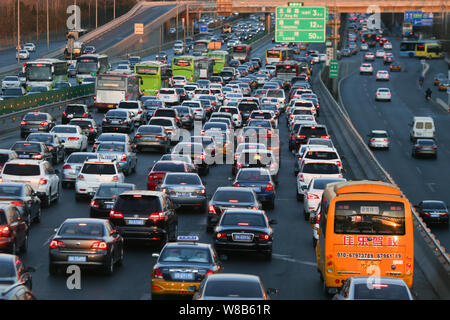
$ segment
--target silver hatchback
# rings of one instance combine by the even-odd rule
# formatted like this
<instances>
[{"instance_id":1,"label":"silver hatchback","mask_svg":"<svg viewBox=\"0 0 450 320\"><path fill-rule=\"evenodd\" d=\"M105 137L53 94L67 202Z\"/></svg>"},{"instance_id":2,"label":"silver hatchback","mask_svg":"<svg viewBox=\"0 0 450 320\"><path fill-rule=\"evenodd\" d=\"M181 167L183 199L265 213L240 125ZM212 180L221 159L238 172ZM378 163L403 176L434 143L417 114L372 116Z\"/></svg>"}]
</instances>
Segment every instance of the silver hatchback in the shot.
<instances>
[{"instance_id":1,"label":"silver hatchback","mask_svg":"<svg viewBox=\"0 0 450 320\"><path fill-rule=\"evenodd\" d=\"M370 148L374 148L387 149L389 148L390 141L388 133L384 130L372 130L370 134L368 135L369 137L368 145Z\"/></svg>"}]
</instances>

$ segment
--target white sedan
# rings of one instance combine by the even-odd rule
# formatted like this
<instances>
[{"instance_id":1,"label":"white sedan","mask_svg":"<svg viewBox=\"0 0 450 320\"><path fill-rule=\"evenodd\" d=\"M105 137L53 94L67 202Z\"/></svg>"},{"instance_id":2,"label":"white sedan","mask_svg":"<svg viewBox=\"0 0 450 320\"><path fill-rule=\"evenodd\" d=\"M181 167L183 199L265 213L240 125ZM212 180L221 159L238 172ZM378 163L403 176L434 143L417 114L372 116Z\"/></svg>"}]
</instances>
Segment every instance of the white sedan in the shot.
<instances>
[{"instance_id":1,"label":"white sedan","mask_svg":"<svg viewBox=\"0 0 450 320\"><path fill-rule=\"evenodd\" d=\"M388 42L386 42L385 44L384 42L383 49L387 50L391 50L392 48L392 43Z\"/></svg>"},{"instance_id":2,"label":"white sedan","mask_svg":"<svg viewBox=\"0 0 450 320\"><path fill-rule=\"evenodd\" d=\"M389 88L378 88L376 92L376 95L375 100L377 101L382 100L387 101L391 101L391 93Z\"/></svg>"},{"instance_id":3,"label":"white sedan","mask_svg":"<svg viewBox=\"0 0 450 320\"><path fill-rule=\"evenodd\" d=\"M389 72L385 70L379 70L376 75L376 81L381 80L383 80L388 81L390 77Z\"/></svg>"},{"instance_id":4,"label":"white sedan","mask_svg":"<svg viewBox=\"0 0 450 320\"><path fill-rule=\"evenodd\" d=\"M30 55L28 51L24 49L20 50L16 53L16 59L29 59Z\"/></svg>"},{"instance_id":5,"label":"white sedan","mask_svg":"<svg viewBox=\"0 0 450 320\"><path fill-rule=\"evenodd\" d=\"M376 58L384 58L385 54L385 51L383 50L377 50L375 54Z\"/></svg>"},{"instance_id":6,"label":"white sedan","mask_svg":"<svg viewBox=\"0 0 450 320\"><path fill-rule=\"evenodd\" d=\"M366 73L373 74L373 68L372 64L368 63L363 63L360 67L360 74L364 74Z\"/></svg>"},{"instance_id":7,"label":"white sedan","mask_svg":"<svg viewBox=\"0 0 450 320\"><path fill-rule=\"evenodd\" d=\"M27 43L24 45L24 49L28 51L29 52L35 52L36 50L36 45L32 43Z\"/></svg>"},{"instance_id":8,"label":"white sedan","mask_svg":"<svg viewBox=\"0 0 450 320\"><path fill-rule=\"evenodd\" d=\"M79 152L83 151L87 151L88 143L88 137L84 134L83 134L82 130L79 126L73 125L55 125L50 132L55 134L60 140L64 146L65 150L77 151Z\"/></svg>"}]
</instances>

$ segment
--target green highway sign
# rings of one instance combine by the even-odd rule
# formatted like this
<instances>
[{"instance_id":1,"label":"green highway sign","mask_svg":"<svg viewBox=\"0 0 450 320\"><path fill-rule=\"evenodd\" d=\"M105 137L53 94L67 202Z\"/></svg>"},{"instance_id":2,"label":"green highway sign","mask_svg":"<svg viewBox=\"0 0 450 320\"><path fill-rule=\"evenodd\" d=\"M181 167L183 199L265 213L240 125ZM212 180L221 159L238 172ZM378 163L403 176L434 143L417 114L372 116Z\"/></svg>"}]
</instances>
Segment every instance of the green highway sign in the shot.
<instances>
[{"instance_id":1,"label":"green highway sign","mask_svg":"<svg viewBox=\"0 0 450 320\"><path fill-rule=\"evenodd\" d=\"M275 42L326 42L326 25L328 14L327 7L276 7Z\"/></svg>"},{"instance_id":2,"label":"green highway sign","mask_svg":"<svg viewBox=\"0 0 450 320\"><path fill-rule=\"evenodd\" d=\"M302 7L303 5L303 3L301 2L288 2L288 6L291 7Z\"/></svg>"},{"instance_id":3,"label":"green highway sign","mask_svg":"<svg viewBox=\"0 0 450 320\"><path fill-rule=\"evenodd\" d=\"M329 78L338 78L338 61L336 60L331 60L330 63L329 74Z\"/></svg>"}]
</instances>

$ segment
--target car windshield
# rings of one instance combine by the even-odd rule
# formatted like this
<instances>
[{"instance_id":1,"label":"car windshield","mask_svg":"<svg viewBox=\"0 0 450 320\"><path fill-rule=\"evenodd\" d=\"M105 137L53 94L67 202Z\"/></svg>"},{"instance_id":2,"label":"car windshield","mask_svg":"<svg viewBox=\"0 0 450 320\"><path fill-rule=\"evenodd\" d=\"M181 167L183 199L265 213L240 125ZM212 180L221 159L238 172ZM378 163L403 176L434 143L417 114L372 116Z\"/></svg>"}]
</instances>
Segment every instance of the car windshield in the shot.
<instances>
[{"instance_id":1,"label":"car windshield","mask_svg":"<svg viewBox=\"0 0 450 320\"><path fill-rule=\"evenodd\" d=\"M179 163L161 162L157 162L154 166L152 170L152 172L185 172L185 164L183 163Z\"/></svg>"},{"instance_id":2,"label":"car windshield","mask_svg":"<svg viewBox=\"0 0 450 320\"><path fill-rule=\"evenodd\" d=\"M163 250L158 261L159 262L183 262L202 263L206 263L211 264L211 257L210 253L208 249L198 248L199 247L191 248L178 246L176 247L168 247Z\"/></svg>"},{"instance_id":3,"label":"car windshield","mask_svg":"<svg viewBox=\"0 0 450 320\"><path fill-rule=\"evenodd\" d=\"M359 300L411 300L407 290L405 286L395 284L391 284L377 283L373 284L371 289L367 284L354 284L354 299Z\"/></svg>"},{"instance_id":4,"label":"car windshield","mask_svg":"<svg viewBox=\"0 0 450 320\"><path fill-rule=\"evenodd\" d=\"M24 118L25 121L43 121L47 120L47 115L45 114L26 114Z\"/></svg>"},{"instance_id":5,"label":"car windshield","mask_svg":"<svg viewBox=\"0 0 450 320\"><path fill-rule=\"evenodd\" d=\"M372 135L373 138L386 138L389 136L385 133L379 133L373 132Z\"/></svg>"},{"instance_id":6,"label":"car windshield","mask_svg":"<svg viewBox=\"0 0 450 320\"><path fill-rule=\"evenodd\" d=\"M227 190L225 191L217 191L213 197L213 201L223 202L236 203L246 202L246 203L250 202L254 202L255 200L252 192L245 190Z\"/></svg>"},{"instance_id":7,"label":"car windshield","mask_svg":"<svg viewBox=\"0 0 450 320\"><path fill-rule=\"evenodd\" d=\"M118 108L125 109L137 109L139 108L139 104L136 102L120 102L118 106Z\"/></svg>"},{"instance_id":8,"label":"car windshield","mask_svg":"<svg viewBox=\"0 0 450 320\"><path fill-rule=\"evenodd\" d=\"M22 196L22 191L23 187L21 186L15 186L0 184L0 197L18 197Z\"/></svg>"},{"instance_id":9,"label":"car windshield","mask_svg":"<svg viewBox=\"0 0 450 320\"><path fill-rule=\"evenodd\" d=\"M259 214L249 213L228 213L230 214L225 213L220 224L222 226L239 226L266 227L266 221L263 215Z\"/></svg>"},{"instance_id":10,"label":"car windshield","mask_svg":"<svg viewBox=\"0 0 450 320\"><path fill-rule=\"evenodd\" d=\"M171 121L168 119L158 119L154 118L156 119L151 119L149 123L151 125L156 125L172 127L173 125L172 121Z\"/></svg>"},{"instance_id":11,"label":"car windshield","mask_svg":"<svg viewBox=\"0 0 450 320\"><path fill-rule=\"evenodd\" d=\"M420 145L431 146L435 145L434 141L432 140L418 140L417 144L418 143Z\"/></svg>"},{"instance_id":12,"label":"car windshield","mask_svg":"<svg viewBox=\"0 0 450 320\"><path fill-rule=\"evenodd\" d=\"M125 152L125 146L124 144L106 143L100 143L100 144L97 149L98 152Z\"/></svg>"},{"instance_id":13,"label":"car windshield","mask_svg":"<svg viewBox=\"0 0 450 320\"><path fill-rule=\"evenodd\" d=\"M92 163L85 163L81 171L81 173L87 174L102 175L109 174L107 175L112 175L116 174L116 169L114 164L110 164Z\"/></svg>"},{"instance_id":14,"label":"car windshield","mask_svg":"<svg viewBox=\"0 0 450 320\"><path fill-rule=\"evenodd\" d=\"M119 195L126 191L134 189L130 186L123 186L117 185L111 186L113 185L101 185L98 190L96 194L96 197L109 198L115 198Z\"/></svg>"},{"instance_id":15,"label":"car windshield","mask_svg":"<svg viewBox=\"0 0 450 320\"><path fill-rule=\"evenodd\" d=\"M262 298L263 296L262 290L258 282L250 282L248 281L244 282L237 280L227 280L225 281L209 281L206 286L204 296L217 297L228 297L255 298Z\"/></svg>"},{"instance_id":16,"label":"car windshield","mask_svg":"<svg viewBox=\"0 0 450 320\"><path fill-rule=\"evenodd\" d=\"M160 126L142 126L138 129L137 133L142 134L152 133L155 134L162 134L164 130L164 128Z\"/></svg>"},{"instance_id":17,"label":"car windshield","mask_svg":"<svg viewBox=\"0 0 450 320\"><path fill-rule=\"evenodd\" d=\"M10 259L6 259L4 260L0 260L0 283L5 284L12 284L16 281L13 279L10 280L6 278L15 278L16 276L16 271L14 262L9 260ZM0 217L3 217L3 219L0 218L0 224L1 222L3 224L2 220L4 219L4 213L0 213Z\"/></svg>"},{"instance_id":18,"label":"car windshield","mask_svg":"<svg viewBox=\"0 0 450 320\"><path fill-rule=\"evenodd\" d=\"M314 180L313 189L322 190L324 190L327 184L339 181L344 181L341 179L316 179Z\"/></svg>"},{"instance_id":19,"label":"car windshield","mask_svg":"<svg viewBox=\"0 0 450 320\"><path fill-rule=\"evenodd\" d=\"M40 153L41 151L41 145L37 143L16 143L11 149L17 152L35 152Z\"/></svg>"},{"instance_id":20,"label":"car windshield","mask_svg":"<svg viewBox=\"0 0 450 320\"><path fill-rule=\"evenodd\" d=\"M334 160L339 158L335 152L319 151L313 151L309 150L305 155L305 158L309 159L320 160Z\"/></svg>"},{"instance_id":21,"label":"car windshield","mask_svg":"<svg viewBox=\"0 0 450 320\"><path fill-rule=\"evenodd\" d=\"M162 211L161 204L160 200L158 196L152 196L136 194L124 194L120 195L114 208L114 210L126 212L136 212L136 214L142 214L147 218L149 215L149 213Z\"/></svg>"},{"instance_id":22,"label":"car windshield","mask_svg":"<svg viewBox=\"0 0 450 320\"><path fill-rule=\"evenodd\" d=\"M165 176L164 184L189 185L201 185L201 181L199 177L195 175L187 175L173 174L169 174Z\"/></svg>"},{"instance_id":23,"label":"car windshield","mask_svg":"<svg viewBox=\"0 0 450 320\"><path fill-rule=\"evenodd\" d=\"M75 127L59 126L55 126L52 130L52 132L57 133L77 133L77 128Z\"/></svg>"},{"instance_id":24,"label":"car windshield","mask_svg":"<svg viewBox=\"0 0 450 320\"><path fill-rule=\"evenodd\" d=\"M6 163L6 164L3 170L3 174L5 175L26 176L36 176L40 175L40 169L39 165L21 164L16 164Z\"/></svg>"},{"instance_id":25,"label":"car windshield","mask_svg":"<svg viewBox=\"0 0 450 320\"><path fill-rule=\"evenodd\" d=\"M425 210L445 210L447 209L444 203L442 202L423 202L422 208Z\"/></svg>"},{"instance_id":26,"label":"car windshield","mask_svg":"<svg viewBox=\"0 0 450 320\"><path fill-rule=\"evenodd\" d=\"M324 163L308 163L303 166L303 170L302 171L303 173L312 174L339 174L339 169L338 165L334 164Z\"/></svg>"},{"instance_id":27,"label":"car windshield","mask_svg":"<svg viewBox=\"0 0 450 320\"><path fill-rule=\"evenodd\" d=\"M93 159L97 159L98 157L98 155L94 154L72 154L67 158L66 162L69 163L83 163L88 160Z\"/></svg>"},{"instance_id":28,"label":"car windshield","mask_svg":"<svg viewBox=\"0 0 450 320\"><path fill-rule=\"evenodd\" d=\"M155 112L154 116L161 117L175 117L176 115L176 111L171 109L157 109Z\"/></svg>"},{"instance_id":29,"label":"car windshield","mask_svg":"<svg viewBox=\"0 0 450 320\"><path fill-rule=\"evenodd\" d=\"M405 235L405 211L403 203L399 202L383 201L373 201L367 200L365 201L336 201L335 208L334 233L339 234L361 234L384 235Z\"/></svg>"},{"instance_id":30,"label":"car windshield","mask_svg":"<svg viewBox=\"0 0 450 320\"><path fill-rule=\"evenodd\" d=\"M104 237L104 228L103 224L98 223L86 222L67 222L62 225L58 231L58 236L69 237L79 236L84 237Z\"/></svg>"},{"instance_id":31,"label":"car windshield","mask_svg":"<svg viewBox=\"0 0 450 320\"><path fill-rule=\"evenodd\" d=\"M110 118L127 118L127 112L113 111L108 111L105 116L105 117Z\"/></svg>"},{"instance_id":32,"label":"car windshield","mask_svg":"<svg viewBox=\"0 0 450 320\"><path fill-rule=\"evenodd\" d=\"M72 125L76 125L82 128L88 128L92 127L92 123L90 121L78 120L71 120L69 124Z\"/></svg>"}]
</instances>

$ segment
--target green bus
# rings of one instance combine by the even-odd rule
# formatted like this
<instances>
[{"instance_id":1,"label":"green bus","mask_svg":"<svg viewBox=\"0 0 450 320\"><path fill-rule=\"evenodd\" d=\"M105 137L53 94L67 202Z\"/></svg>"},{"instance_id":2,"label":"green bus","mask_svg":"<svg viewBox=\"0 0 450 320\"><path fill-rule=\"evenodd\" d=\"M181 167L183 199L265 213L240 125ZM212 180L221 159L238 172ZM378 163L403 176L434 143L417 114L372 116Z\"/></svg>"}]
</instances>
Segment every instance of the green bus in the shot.
<instances>
[{"instance_id":1,"label":"green bus","mask_svg":"<svg viewBox=\"0 0 450 320\"><path fill-rule=\"evenodd\" d=\"M134 66L134 71L139 77L139 86L140 90L143 95L148 95L155 96L158 90L165 87L168 87L169 79L171 75L170 69L168 65L159 61L144 61L139 63Z\"/></svg>"},{"instance_id":2,"label":"green bus","mask_svg":"<svg viewBox=\"0 0 450 320\"><path fill-rule=\"evenodd\" d=\"M197 81L198 77L198 68L197 71L195 67L196 65L196 60L201 57L187 56L182 56L178 57L174 57L172 61L172 72L173 76L185 76L185 77L188 82L192 82Z\"/></svg>"},{"instance_id":3,"label":"green bus","mask_svg":"<svg viewBox=\"0 0 450 320\"><path fill-rule=\"evenodd\" d=\"M223 50L214 50L216 51L211 51L207 53L207 57L213 60L214 61L213 72L214 74L218 74L222 71L224 67L228 66L228 61L229 63L230 56L228 52Z\"/></svg>"},{"instance_id":4,"label":"green bus","mask_svg":"<svg viewBox=\"0 0 450 320\"><path fill-rule=\"evenodd\" d=\"M56 82L64 81L68 81L67 63L64 61L56 59L40 59L24 63L22 70L25 73L27 90L33 86L47 86L51 89Z\"/></svg>"}]
</instances>

